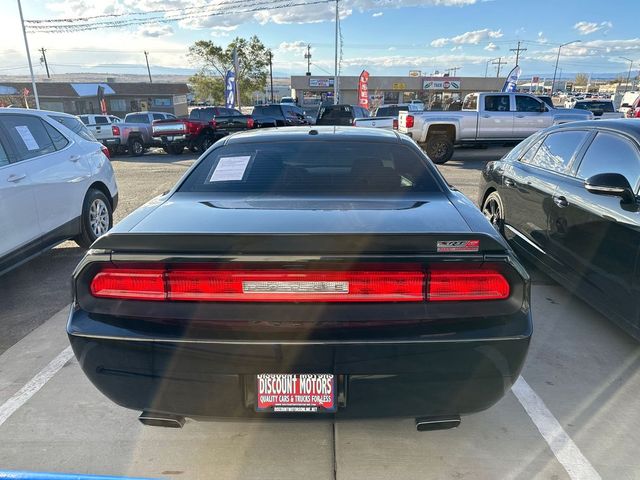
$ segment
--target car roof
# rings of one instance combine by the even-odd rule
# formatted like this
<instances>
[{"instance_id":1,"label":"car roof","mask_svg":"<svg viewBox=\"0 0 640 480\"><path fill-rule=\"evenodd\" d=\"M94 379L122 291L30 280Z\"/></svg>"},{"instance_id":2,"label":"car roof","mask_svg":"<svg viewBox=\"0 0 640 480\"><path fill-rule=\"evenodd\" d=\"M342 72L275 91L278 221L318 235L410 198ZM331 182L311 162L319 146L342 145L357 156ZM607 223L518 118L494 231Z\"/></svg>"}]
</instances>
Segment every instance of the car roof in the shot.
<instances>
[{"instance_id":1,"label":"car roof","mask_svg":"<svg viewBox=\"0 0 640 480\"><path fill-rule=\"evenodd\" d=\"M593 120L570 122L552 127L547 130L548 132L576 128L595 128L599 130L612 130L627 134L628 135L635 138L636 141L640 142L640 119L626 119L621 118L617 119L609 119Z\"/></svg>"},{"instance_id":2,"label":"car roof","mask_svg":"<svg viewBox=\"0 0 640 480\"><path fill-rule=\"evenodd\" d=\"M393 131L375 128L340 126L312 126L287 127L264 129L248 130L225 137L225 144L248 143L261 143L302 140L307 139L335 141L360 141L388 143L399 143L412 144L411 140Z\"/></svg>"},{"instance_id":3,"label":"car roof","mask_svg":"<svg viewBox=\"0 0 640 480\"><path fill-rule=\"evenodd\" d=\"M136 112L130 112L125 115L142 114L172 114L169 112L151 111L140 111Z\"/></svg>"},{"instance_id":4,"label":"car roof","mask_svg":"<svg viewBox=\"0 0 640 480\"><path fill-rule=\"evenodd\" d=\"M76 116L67 113L55 111L41 110L21 108L0 108L0 114L7 114L11 113L16 114L29 114L39 116L45 116L52 115L63 116L73 118L77 118Z\"/></svg>"}]
</instances>

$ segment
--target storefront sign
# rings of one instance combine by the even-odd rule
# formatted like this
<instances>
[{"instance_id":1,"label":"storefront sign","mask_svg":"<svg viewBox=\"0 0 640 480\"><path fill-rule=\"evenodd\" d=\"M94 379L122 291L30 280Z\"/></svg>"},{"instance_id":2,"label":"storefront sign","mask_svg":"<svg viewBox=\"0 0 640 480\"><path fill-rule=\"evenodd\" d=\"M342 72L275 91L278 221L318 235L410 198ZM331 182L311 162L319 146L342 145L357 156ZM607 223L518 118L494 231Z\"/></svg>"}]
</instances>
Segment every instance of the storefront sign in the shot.
<instances>
[{"instance_id":1,"label":"storefront sign","mask_svg":"<svg viewBox=\"0 0 640 480\"><path fill-rule=\"evenodd\" d=\"M420 77L421 75L421 71L419 70L410 70L409 72L409 76L412 77Z\"/></svg>"},{"instance_id":2,"label":"storefront sign","mask_svg":"<svg viewBox=\"0 0 640 480\"><path fill-rule=\"evenodd\" d=\"M402 90L406 89L406 84L402 82L392 83L392 89L395 90Z\"/></svg>"},{"instance_id":3,"label":"storefront sign","mask_svg":"<svg viewBox=\"0 0 640 480\"><path fill-rule=\"evenodd\" d=\"M423 80L423 90L461 90L461 81L457 79L455 80L447 79L442 80Z\"/></svg>"},{"instance_id":4,"label":"storefront sign","mask_svg":"<svg viewBox=\"0 0 640 480\"><path fill-rule=\"evenodd\" d=\"M324 78L326 79L310 78L309 81L309 87L318 87L322 88L333 87L334 85L334 79Z\"/></svg>"}]
</instances>

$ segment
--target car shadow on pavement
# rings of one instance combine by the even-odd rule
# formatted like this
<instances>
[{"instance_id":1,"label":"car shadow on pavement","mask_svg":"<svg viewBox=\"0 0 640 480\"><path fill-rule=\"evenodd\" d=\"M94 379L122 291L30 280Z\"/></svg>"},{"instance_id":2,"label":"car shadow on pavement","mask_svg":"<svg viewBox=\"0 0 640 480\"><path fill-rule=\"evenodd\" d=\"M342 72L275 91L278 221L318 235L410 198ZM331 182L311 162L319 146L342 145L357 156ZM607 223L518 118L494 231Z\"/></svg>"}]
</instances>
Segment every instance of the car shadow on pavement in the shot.
<instances>
[{"instance_id":1,"label":"car shadow on pavement","mask_svg":"<svg viewBox=\"0 0 640 480\"><path fill-rule=\"evenodd\" d=\"M2 306L0 313L0 354L70 303L71 299L71 290L70 285L71 273L86 251L72 242L65 242L59 246L0 276L0 295L2 299Z\"/></svg>"}]
</instances>

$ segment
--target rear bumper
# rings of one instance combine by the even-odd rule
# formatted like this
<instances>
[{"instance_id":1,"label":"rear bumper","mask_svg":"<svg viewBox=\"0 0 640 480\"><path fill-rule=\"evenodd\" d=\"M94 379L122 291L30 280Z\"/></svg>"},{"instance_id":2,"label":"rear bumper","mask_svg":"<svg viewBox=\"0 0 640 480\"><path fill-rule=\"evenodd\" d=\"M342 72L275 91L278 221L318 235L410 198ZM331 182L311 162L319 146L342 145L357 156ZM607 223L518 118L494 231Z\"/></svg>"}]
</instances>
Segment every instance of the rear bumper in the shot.
<instances>
[{"instance_id":1,"label":"rear bumper","mask_svg":"<svg viewBox=\"0 0 640 480\"><path fill-rule=\"evenodd\" d=\"M120 146L121 142L120 138L105 138L107 139L102 139L101 142L104 146L111 147L116 147Z\"/></svg>"},{"instance_id":2,"label":"rear bumper","mask_svg":"<svg viewBox=\"0 0 640 480\"><path fill-rule=\"evenodd\" d=\"M246 418L272 416L276 414L257 414L254 410L255 394L254 389L256 373L333 373L337 376L344 399L335 414L311 414L316 417L356 418L369 417L412 417L438 415L468 414L489 408L505 394L518 377L527 353L531 332L531 320L528 312L521 312L517 323L523 326L521 335L499 338L484 338L447 341L436 338L353 340L296 341L198 340L149 340L139 336L123 337L121 328L111 328L108 321L95 320L81 309L71 312L68 328L70 342L84 372L99 390L117 404L135 410L145 410L199 418L242 417Z\"/></svg>"}]
</instances>

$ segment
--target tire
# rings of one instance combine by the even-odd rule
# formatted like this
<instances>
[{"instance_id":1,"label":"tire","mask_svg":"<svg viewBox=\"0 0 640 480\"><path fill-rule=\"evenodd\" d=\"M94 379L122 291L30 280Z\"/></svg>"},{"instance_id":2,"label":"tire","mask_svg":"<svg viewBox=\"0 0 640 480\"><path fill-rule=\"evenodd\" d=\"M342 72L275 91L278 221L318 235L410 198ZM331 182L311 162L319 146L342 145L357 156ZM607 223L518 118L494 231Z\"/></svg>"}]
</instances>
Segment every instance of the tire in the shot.
<instances>
[{"instance_id":1,"label":"tire","mask_svg":"<svg viewBox=\"0 0 640 480\"><path fill-rule=\"evenodd\" d=\"M184 150L184 146L180 145L168 145L167 148L169 154L177 155L181 155L182 154Z\"/></svg>"},{"instance_id":2,"label":"tire","mask_svg":"<svg viewBox=\"0 0 640 480\"><path fill-rule=\"evenodd\" d=\"M145 150L144 144L140 138L136 137L129 139L128 145L128 149L129 155L135 157L143 155Z\"/></svg>"},{"instance_id":3,"label":"tire","mask_svg":"<svg viewBox=\"0 0 640 480\"><path fill-rule=\"evenodd\" d=\"M200 153L204 153L209 147L215 143L215 139L212 137L208 135L203 135L197 142L198 150Z\"/></svg>"},{"instance_id":4,"label":"tire","mask_svg":"<svg viewBox=\"0 0 640 480\"><path fill-rule=\"evenodd\" d=\"M454 151L453 143L449 137L445 135L432 135L427 138L426 142L422 145L428 157L436 164L443 164L450 160L453 155Z\"/></svg>"},{"instance_id":5,"label":"tire","mask_svg":"<svg viewBox=\"0 0 640 480\"><path fill-rule=\"evenodd\" d=\"M104 193L96 189L90 189L86 195L83 204L81 220L81 232L74 240L82 248L88 249L97 238L107 232L113 225L113 220L111 203Z\"/></svg>"},{"instance_id":6,"label":"tire","mask_svg":"<svg viewBox=\"0 0 640 480\"><path fill-rule=\"evenodd\" d=\"M485 199L481 208L482 213L497 231L504 236L504 205L498 191L492 191Z\"/></svg>"},{"instance_id":7,"label":"tire","mask_svg":"<svg viewBox=\"0 0 640 480\"><path fill-rule=\"evenodd\" d=\"M197 153L199 152L199 148L196 146L194 145L192 145L188 147L188 150L192 153Z\"/></svg>"}]
</instances>

